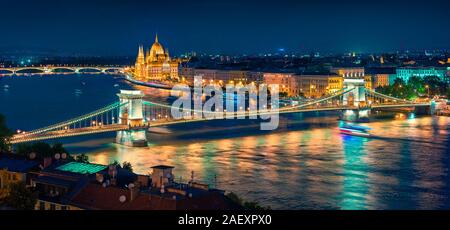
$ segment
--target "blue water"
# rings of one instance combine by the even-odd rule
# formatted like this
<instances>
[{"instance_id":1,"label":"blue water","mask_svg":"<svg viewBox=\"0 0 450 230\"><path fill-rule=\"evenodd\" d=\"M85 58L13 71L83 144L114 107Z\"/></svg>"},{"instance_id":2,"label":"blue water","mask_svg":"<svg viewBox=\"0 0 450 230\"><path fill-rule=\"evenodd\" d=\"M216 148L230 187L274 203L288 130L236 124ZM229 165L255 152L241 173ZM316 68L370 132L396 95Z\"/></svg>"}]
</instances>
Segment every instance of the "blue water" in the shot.
<instances>
[{"instance_id":1,"label":"blue water","mask_svg":"<svg viewBox=\"0 0 450 230\"><path fill-rule=\"evenodd\" d=\"M131 148L113 144L114 133L64 139L60 140L74 153L88 153L90 161L106 164L115 160L131 162L136 172L146 174L151 171L150 167L157 164L174 165L176 178L187 181L194 170L195 179L226 190L235 192L247 200L254 200L277 209L450 209L450 182L449 169L450 117L417 117L409 116L388 120L379 120L366 124L376 134L375 139L341 135L338 130L337 113L308 113L281 116L279 129L269 132L259 132L259 123L255 121L218 121L166 127L167 134L149 134L150 147L144 148ZM76 75L72 74L28 77L0 77L0 112L6 116L8 125L14 129L31 130L86 113L116 101L119 89L137 88L145 91L146 99L167 102L168 91L132 86L116 75Z\"/></svg>"}]
</instances>

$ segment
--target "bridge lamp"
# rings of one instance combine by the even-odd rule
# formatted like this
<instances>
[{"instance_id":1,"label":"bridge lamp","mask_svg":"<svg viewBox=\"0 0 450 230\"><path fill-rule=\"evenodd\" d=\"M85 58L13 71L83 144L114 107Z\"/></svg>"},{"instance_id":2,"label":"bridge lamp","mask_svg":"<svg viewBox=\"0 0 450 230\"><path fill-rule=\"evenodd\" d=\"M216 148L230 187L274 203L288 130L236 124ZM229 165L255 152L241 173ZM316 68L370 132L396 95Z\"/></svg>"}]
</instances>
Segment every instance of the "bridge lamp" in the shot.
<instances>
[{"instance_id":1,"label":"bridge lamp","mask_svg":"<svg viewBox=\"0 0 450 230\"><path fill-rule=\"evenodd\" d=\"M99 126L103 125L101 124L103 123L99 122Z\"/></svg>"},{"instance_id":2,"label":"bridge lamp","mask_svg":"<svg viewBox=\"0 0 450 230\"><path fill-rule=\"evenodd\" d=\"M66 126L63 128L66 130L69 128Z\"/></svg>"},{"instance_id":3,"label":"bridge lamp","mask_svg":"<svg viewBox=\"0 0 450 230\"><path fill-rule=\"evenodd\" d=\"M22 130L18 129L17 132L19 134L22 132L20 131Z\"/></svg>"}]
</instances>

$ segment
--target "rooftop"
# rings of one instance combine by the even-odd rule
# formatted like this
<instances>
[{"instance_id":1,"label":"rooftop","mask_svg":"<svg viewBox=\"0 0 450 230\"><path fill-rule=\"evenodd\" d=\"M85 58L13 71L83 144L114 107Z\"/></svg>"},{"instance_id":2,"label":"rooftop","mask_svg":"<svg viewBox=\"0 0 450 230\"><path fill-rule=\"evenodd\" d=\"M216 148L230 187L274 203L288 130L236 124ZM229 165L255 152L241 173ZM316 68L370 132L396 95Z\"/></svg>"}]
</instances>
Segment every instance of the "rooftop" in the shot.
<instances>
[{"instance_id":1,"label":"rooftop","mask_svg":"<svg viewBox=\"0 0 450 230\"><path fill-rule=\"evenodd\" d=\"M9 171L16 172L26 172L31 169L39 165L39 162L30 160L22 159L18 159L14 157L4 156L0 156L0 169L5 168Z\"/></svg>"},{"instance_id":2,"label":"rooftop","mask_svg":"<svg viewBox=\"0 0 450 230\"><path fill-rule=\"evenodd\" d=\"M368 74L395 74L396 72L396 67L369 67L365 69L365 73Z\"/></svg>"},{"instance_id":3,"label":"rooftop","mask_svg":"<svg viewBox=\"0 0 450 230\"><path fill-rule=\"evenodd\" d=\"M105 210L213 210L215 209L230 210L240 209L240 206L234 203L217 191L205 192L202 194L194 194L192 198L173 193L167 192L165 194L143 193L137 193L135 198L131 200L131 191L128 189L115 187L111 186L105 187L96 183L90 183L77 194L72 201L72 205L74 205L84 209ZM121 202L121 196L123 200Z\"/></svg>"},{"instance_id":4,"label":"rooftop","mask_svg":"<svg viewBox=\"0 0 450 230\"><path fill-rule=\"evenodd\" d=\"M82 174L93 174L103 170L107 168L107 166L103 165L87 163L73 162L71 162L60 166L55 169L68 172L70 172Z\"/></svg>"},{"instance_id":5,"label":"rooftop","mask_svg":"<svg viewBox=\"0 0 450 230\"><path fill-rule=\"evenodd\" d=\"M170 169L175 168L173 166L161 165L157 165L150 168L156 169L154 168L159 169Z\"/></svg>"}]
</instances>

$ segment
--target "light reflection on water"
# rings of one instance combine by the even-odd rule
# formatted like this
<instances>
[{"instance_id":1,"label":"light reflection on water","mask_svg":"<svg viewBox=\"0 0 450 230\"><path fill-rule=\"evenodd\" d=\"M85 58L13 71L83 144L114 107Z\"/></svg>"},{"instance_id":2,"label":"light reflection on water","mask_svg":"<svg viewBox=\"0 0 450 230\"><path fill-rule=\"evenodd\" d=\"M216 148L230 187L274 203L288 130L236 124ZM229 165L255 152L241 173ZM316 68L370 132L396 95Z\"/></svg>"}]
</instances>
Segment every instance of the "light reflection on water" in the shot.
<instances>
[{"instance_id":1,"label":"light reflection on water","mask_svg":"<svg viewBox=\"0 0 450 230\"><path fill-rule=\"evenodd\" d=\"M144 148L133 148L112 144L114 134L67 139L63 141L70 150L77 153L86 152L92 162L107 164L115 160L131 162L135 171L144 174L150 173L150 167L159 164L174 165L176 178L185 181L189 180L192 170L196 179L238 194L248 200L254 200L277 209L450 209L448 168L450 164L448 156L449 148L449 117L420 117L413 119L386 120L369 123L376 137L370 139L343 135L338 132L336 114L320 114L310 113L283 116L280 120L280 129L274 132L258 132L259 123L238 121L214 122L169 127L170 134L149 134L150 147ZM115 101L117 88L112 87L118 80L121 88L132 87L119 80L103 77L63 77L59 79L43 77L38 79L1 79L11 86L7 92L0 92L0 101L3 107L0 113L7 115L9 127L27 130L47 125L49 120L63 120L92 110ZM148 99L164 100L169 92L145 88ZM75 95L73 87L81 88L83 94ZM80 85L81 79L87 85Z\"/></svg>"},{"instance_id":2,"label":"light reflection on water","mask_svg":"<svg viewBox=\"0 0 450 230\"><path fill-rule=\"evenodd\" d=\"M449 117L425 117L412 120L400 120L368 123L378 137L371 139L341 135L336 128L316 128L304 130L290 130L262 135L243 136L224 138L210 138L181 140L175 136L166 136L161 143L155 142L149 148L131 148L113 144L106 149L90 153L89 158L95 162L106 164L114 160L131 162L136 172L148 174L150 166L161 164L174 165L177 177L187 180L193 170L196 178L227 190L236 192L247 199L258 201L273 208L318 209L328 208L339 209L422 209L449 208L448 189L448 128Z\"/></svg>"}]
</instances>

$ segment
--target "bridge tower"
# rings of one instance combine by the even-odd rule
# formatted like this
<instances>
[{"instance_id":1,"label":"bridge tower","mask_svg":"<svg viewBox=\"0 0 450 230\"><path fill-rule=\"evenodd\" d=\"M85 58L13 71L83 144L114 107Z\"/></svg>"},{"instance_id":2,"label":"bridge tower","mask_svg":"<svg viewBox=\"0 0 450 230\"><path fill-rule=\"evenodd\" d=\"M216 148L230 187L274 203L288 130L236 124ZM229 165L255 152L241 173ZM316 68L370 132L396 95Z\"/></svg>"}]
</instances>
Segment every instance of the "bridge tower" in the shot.
<instances>
[{"instance_id":1,"label":"bridge tower","mask_svg":"<svg viewBox=\"0 0 450 230\"><path fill-rule=\"evenodd\" d=\"M350 109L342 111L342 117L341 115L342 120L350 121L354 122L363 121L368 121L370 113L370 109L366 100L365 91L365 78L344 78L344 88L351 89L351 91L343 95L343 105L352 107L356 107L358 109Z\"/></svg>"},{"instance_id":2,"label":"bridge tower","mask_svg":"<svg viewBox=\"0 0 450 230\"><path fill-rule=\"evenodd\" d=\"M348 89L353 88L353 90L343 95L343 105L354 106L359 106L360 104L364 104L366 103L365 92L365 81L364 79L356 78L345 78L344 81L344 88Z\"/></svg>"},{"instance_id":3,"label":"bridge tower","mask_svg":"<svg viewBox=\"0 0 450 230\"><path fill-rule=\"evenodd\" d=\"M136 147L140 147L147 146L146 131L144 126L143 105L143 100L144 95L142 91L136 90L121 90L119 94L117 94L120 100L120 104L126 103L125 105L119 107L119 116L118 123L120 124L129 125L129 130L118 131L116 137L116 142L124 145Z\"/></svg>"}]
</instances>

